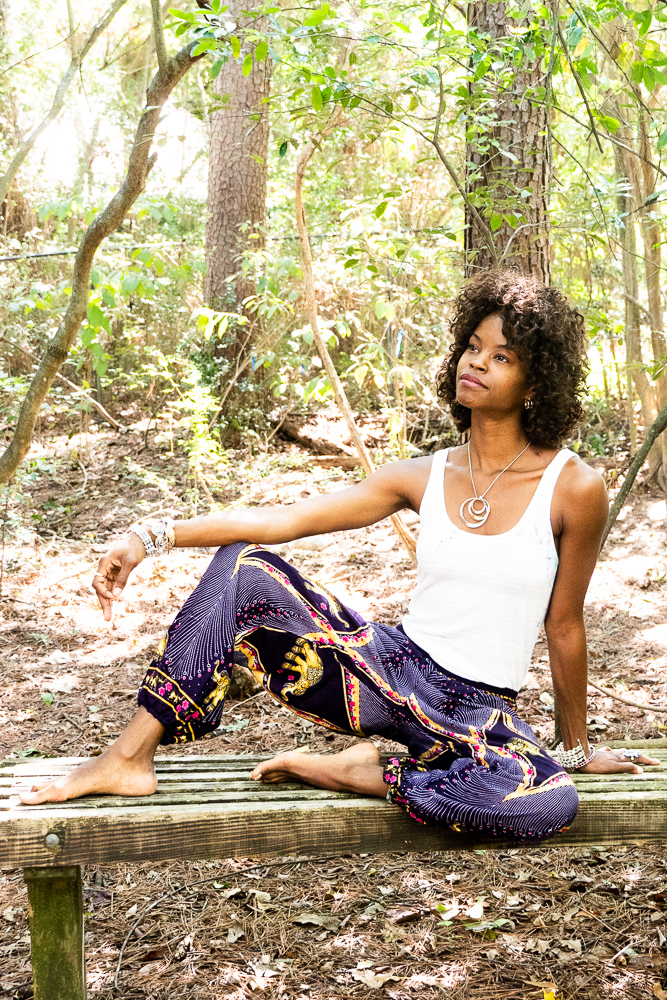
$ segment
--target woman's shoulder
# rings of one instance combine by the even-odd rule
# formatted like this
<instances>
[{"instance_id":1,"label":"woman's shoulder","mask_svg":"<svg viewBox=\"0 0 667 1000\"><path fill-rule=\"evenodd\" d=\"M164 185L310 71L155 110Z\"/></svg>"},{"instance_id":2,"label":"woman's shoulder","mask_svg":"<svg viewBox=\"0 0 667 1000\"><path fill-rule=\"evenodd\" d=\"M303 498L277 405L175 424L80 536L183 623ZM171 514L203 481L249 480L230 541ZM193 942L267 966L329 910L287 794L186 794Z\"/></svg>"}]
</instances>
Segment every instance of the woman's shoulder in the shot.
<instances>
[{"instance_id":1,"label":"woman's shoulder","mask_svg":"<svg viewBox=\"0 0 667 1000\"><path fill-rule=\"evenodd\" d=\"M573 452L568 452L569 457L565 461L559 481L563 488L573 495L607 495L603 478L597 470L589 465Z\"/></svg>"},{"instance_id":2,"label":"woman's shoulder","mask_svg":"<svg viewBox=\"0 0 667 1000\"><path fill-rule=\"evenodd\" d=\"M436 452L432 454L390 462L382 466L378 471L387 483L391 482L399 493L405 498L407 505L417 512L419 511L422 499L427 486L436 456L440 453Z\"/></svg>"},{"instance_id":3,"label":"woman's shoulder","mask_svg":"<svg viewBox=\"0 0 667 1000\"><path fill-rule=\"evenodd\" d=\"M608 510L608 496L606 486L599 472L587 464L575 454L571 453L569 458L565 463L558 479L555 495L562 512L564 520L576 519L577 521L604 513L605 517Z\"/></svg>"}]
</instances>

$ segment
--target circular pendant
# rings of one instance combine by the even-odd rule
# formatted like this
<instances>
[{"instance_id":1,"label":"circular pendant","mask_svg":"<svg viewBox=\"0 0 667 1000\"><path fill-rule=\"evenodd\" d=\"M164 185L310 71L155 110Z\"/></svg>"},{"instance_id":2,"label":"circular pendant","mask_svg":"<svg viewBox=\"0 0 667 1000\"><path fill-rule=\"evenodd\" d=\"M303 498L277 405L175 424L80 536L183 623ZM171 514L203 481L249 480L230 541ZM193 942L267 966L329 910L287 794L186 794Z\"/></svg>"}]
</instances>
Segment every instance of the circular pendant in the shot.
<instances>
[{"instance_id":1,"label":"circular pendant","mask_svg":"<svg viewBox=\"0 0 667 1000\"><path fill-rule=\"evenodd\" d=\"M479 497L474 497L462 502L460 509L460 517L463 522L468 528L473 529L481 527L488 519L490 512L490 504L485 498ZM468 521L468 517L472 519Z\"/></svg>"}]
</instances>

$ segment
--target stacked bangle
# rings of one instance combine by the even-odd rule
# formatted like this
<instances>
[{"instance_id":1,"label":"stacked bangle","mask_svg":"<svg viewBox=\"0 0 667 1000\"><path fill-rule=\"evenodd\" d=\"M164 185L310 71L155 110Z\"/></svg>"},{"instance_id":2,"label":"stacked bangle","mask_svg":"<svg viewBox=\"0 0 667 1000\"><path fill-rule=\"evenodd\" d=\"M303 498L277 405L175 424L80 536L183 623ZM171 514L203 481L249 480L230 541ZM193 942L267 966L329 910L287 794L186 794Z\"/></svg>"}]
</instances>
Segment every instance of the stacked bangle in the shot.
<instances>
[{"instance_id":1,"label":"stacked bangle","mask_svg":"<svg viewBox=\"0 0 667 1000\"><path fill-rule=\"evenodd\" d=\"M550 755L567 771L575 770L579 770L587 765L593 758L596 752L596 748L591 748L588 756L585 752L579 739L576 747L569 750L565 749L563 742L559 743L557 747L552 751L550 751Z\"/></svg>"},{"instance_id":2,"label":"stacked bangle","mask_svg":"<svg viewBox=\"0 0 667 1000\"><path fill-rule=\"evenodd\" d=\"M141 523L137 522L130 526L129 531L137 535L143 543L147 556L157 556L169 551L175 544L175 537L174 522L169 518L150 520Z\"/></svg>"}]
</instances>

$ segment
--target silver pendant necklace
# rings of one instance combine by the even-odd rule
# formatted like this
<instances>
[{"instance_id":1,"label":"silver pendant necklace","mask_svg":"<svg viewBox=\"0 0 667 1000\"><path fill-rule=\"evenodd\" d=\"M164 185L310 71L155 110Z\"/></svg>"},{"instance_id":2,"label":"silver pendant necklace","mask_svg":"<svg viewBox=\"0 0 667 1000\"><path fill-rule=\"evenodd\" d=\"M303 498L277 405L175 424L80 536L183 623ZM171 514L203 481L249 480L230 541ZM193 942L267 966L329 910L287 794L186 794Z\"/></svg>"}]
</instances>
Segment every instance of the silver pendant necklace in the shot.
<instances>
[{"instance_id":1,"label":"silver pendant necklace","mask_svg":"<svg viewBox=\"0 0 667 1000\"><path fill-rule=\"evenodd\" d=\"M470 441L468 441L468 458L469 470L474 496L466 500L461 504L459 514L462 521L468 528L473 529L481 527L488 519L491 509L490 503L486 498L487 494L495 484L502 474L508 470L525 452L530 446L530 441L526 446L495 478L483 494L478 495L474 481L471 462ZM468 520L466 513L471 520Z\"/></svg>"}]
</instances>

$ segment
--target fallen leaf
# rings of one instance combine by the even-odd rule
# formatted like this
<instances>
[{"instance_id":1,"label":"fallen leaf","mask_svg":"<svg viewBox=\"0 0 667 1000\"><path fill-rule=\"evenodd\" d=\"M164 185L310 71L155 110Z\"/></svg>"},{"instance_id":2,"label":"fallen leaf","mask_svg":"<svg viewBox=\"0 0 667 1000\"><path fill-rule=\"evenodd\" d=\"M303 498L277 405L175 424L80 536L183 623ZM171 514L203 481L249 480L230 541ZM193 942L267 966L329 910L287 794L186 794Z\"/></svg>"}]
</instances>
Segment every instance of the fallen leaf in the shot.
<instances>
[{"instance_id":1,"label":"fallen leaf","mask_svg":"<svg viewBox=\"0 0 667 1000\"><path fill-rule=\"evenodd\" d=\"M71 662L74 658L73 654L57 649L46 657L44 662L49 664L60 665Z\"/></svg>"},{"instance_id":2,"label":"fallen leaf","mask_svg":"<svg viewBox=\"0 0 667 1000\"><path fill-rule=\"evenodd\" d=\"M135 903L127 910L125 916L128 917L134 916L136 914L138 907L139 906Z\"/></svg>"},{"instance_id":3,"label":"fallen leaf","mask_svg":"<svg viewBox=\"0 0 667 1000\"><path fill-rule=\"evenodd\" d=\"M389 922L395 924L403 924L418 920L429 915L430 911L428 908L422 908L418 907L408 908L395 907L388 910L386 915Z\"/></svg>"},{"instance_id":4,"label":"fallen leaf","mask_svg":"<svg viewBox=\"0 0 667 1000\"><path fill-rule=\"evenodd\" d=\"M378 903L372 903L367 906L358 919L358 923L363 924L370 922L375 916L383 911L382 905Z\"/></svg>"},{"instance_id":5,"label":"fallen leaf","mask_svg":"<svg viewBox=\"0 0 667 1000\"><path fill-rule=\"evenodd\" d=\"M136 972L137 977L146 977L157 971L157 970L163 966L163 961L154 961L143 965L137 973Z\"/></svg>"},{"instance_id":6,"label":"fallen leaf","mask_svg":"<svg viewBox=\"0 0 667 1000\"><path fill-rule=\"evenodd\" d=\"M245 936L245 932L243 927L237 919L234 919L228 930L227 937L227 942L231 945L241 938Z\"/></svg>"},{"instance_id":7,"label":"fallen leaf","mask_svg":"<svg viewBox=\"0 0 667 1000\"><path fill-rule=\"evenodd\" d=\"M80 678L73 675L61 675L53 678L49 685L49 689L56 693L70 693L76 688L80 686ZM136 694L136 689L132 689L132 694Z\"/></svg>"},{"instance_id":8,"label":"fallen leaf","mask_svg":"<svg viewBox=\"0 0 667 1000\"><path fill-rule=\"evenodd\" d=\"M477 902L464 911L463 915L466 919L473 920L478 920L482 918L485 904L485 897L478 897Z\"/></svg>"},{"instance_id":9,"label":"fallen leaf","mask_svg":"<svg viewBox=\"0 0 667 1000\"><path fill-rule=\"evenodd\" d=\"M667 990L663 989L659 982L655 982L653 986L653 995L659 1000L667 1000Z\"/></svg>"},{"instance_id":10,"label":"fallen leaf","mask_svg":"<svg viewBox=\"0 0 667 1000\"><path fill-rule=\"evenodd\" d=\"M192 949L192 939L191 935L186 935L179 943L174 953L174 959L177 961L181 961Z\"/></svg>"},{"instance_id":11,"label":"fallen leaf","mask_svg":"<svg viewBox=\"0 0 667 1000\"><path fill-rule=\"evenodd\" d=\"M487 959L491 961L495 960L499 954L498 950L494 949L490 949L485 952L484 953Z\"/></svg>"},{"instance_id":12,"label":"fallen leaf","mask_svg":"<svg viewBox=\"0 0 667 1000\"><path fill-rule=\"evenodd\" d=\"M438 904L437 909L438 914L442 920L451 921L462 911L460 907L456 902L452 906L448 907L442 904Z\"/></svg>"},{"instance_id":13,"label":"fallen leaf","mask_svg":"<svg viewBox=\"0 0 667 1000\"><path fill-rule=\"evenodd\" d=\"M389 981L400 982L400 979L391 973L385 973L375 974L368 970L353 972L353 978L369 988L374 989L380 988Z\"/></svg>"},{"instance_id":14,"label":"fallen leaf","mask_svg":"<svg viewBox=\"0 0 667 1000\"><path fill-rule=\"evenodd\" d=\"M332 914L312 913L303 913L293 918L293 922L305 925L310 925L323 927L329 930L336 931L340 926L340 920Z\"/></svg>"}]
</instances>

